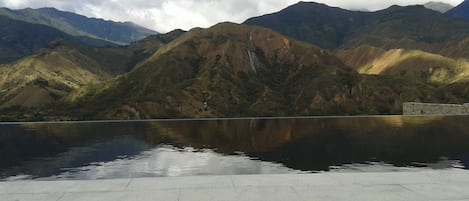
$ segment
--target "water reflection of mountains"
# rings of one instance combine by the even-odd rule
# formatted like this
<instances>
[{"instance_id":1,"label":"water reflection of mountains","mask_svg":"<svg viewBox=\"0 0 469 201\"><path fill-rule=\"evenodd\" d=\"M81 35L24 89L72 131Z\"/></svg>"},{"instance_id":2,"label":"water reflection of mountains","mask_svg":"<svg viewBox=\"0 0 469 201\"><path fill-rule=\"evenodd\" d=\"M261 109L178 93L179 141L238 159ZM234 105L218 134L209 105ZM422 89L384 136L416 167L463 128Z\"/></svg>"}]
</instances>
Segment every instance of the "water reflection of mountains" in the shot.
<instances>
[{"instance_id":1,"label":"water reflection of mountains","mask_svg":"<svg viewBox=\"0 0 469 201\"><path fill-rule=\"evenodd\" d=\"M121 156L131 156L163 144L170 144L179 147L210 148L219 153L230 155L241 152L264 161L278 162L295 169L313 171L328 170L332 166L355 163L365 163L371 161L380 161L399 166L411 166L437 162L443 157L460 160L468 167L469 145L469 117L434 117L430 118L418 117L356 118L298 119L197 121L110 123L50 124L0 125L0 154L2 159L0 170L20 169L25 170L40 169L31 175L49 175L55 173L64 167L77 167L94 162L111 161ZM49 172L37 167L46 165L51 168ZM37 158L47 158L50 160L37 160Z\"/></svg>"}]
</instances>

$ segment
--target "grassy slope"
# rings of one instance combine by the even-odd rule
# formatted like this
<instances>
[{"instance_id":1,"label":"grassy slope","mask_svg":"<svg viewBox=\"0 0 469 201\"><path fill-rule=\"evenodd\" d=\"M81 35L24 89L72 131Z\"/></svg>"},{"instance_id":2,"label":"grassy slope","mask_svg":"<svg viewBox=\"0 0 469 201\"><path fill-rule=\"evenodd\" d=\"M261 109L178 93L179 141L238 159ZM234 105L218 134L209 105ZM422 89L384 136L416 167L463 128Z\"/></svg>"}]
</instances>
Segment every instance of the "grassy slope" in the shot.
<instances>
[{"instance_id":1,"label":"grassy slope","mask_svg":"<svg viewBox=\"0 0 469 201\"><path fill-rule=\"evenodd\" d=\"M457 82L468 80L469 76L469 62L464 59L454 59L447 57L418 50L414 50L394 49L386 51L386 50L369 46L361 46L354 49L342 49L337 51L337 55L347 64L354 67L361 74L384 75L398 77L403 77L415 80L421 80L425 82L437 84L441 85L445 85Z\"/></svg>"},{"instance_id":2,"label":"grassy slope","mask_svg":"<svg viewBox=\"0 0 469 201\"><path fill-rule=\"evenodd\" d=\"M103 81L111 76L99 70L99 65L94 61L83 54L73 49L65 47L61 47L50 51L45 51L21 60L10 65L3 66L0 70L0 87L2 95L0 102L2 107L8 107L16 105L31 107L38 107L58 99L73 90L86 85ZM41 92L34 92L35 89Z\"/></svg>"},{"instance_id":3,"label":"grassy slope","mask_svg":"<svg viewBox=\"0 0 469 201\"><path fill-rule=\"evenodd\" d=\"M130 71L135 65L154 53L162 44L159 40L146 39L128 46L115 48L97 48L86 46L76 45L66 41L61 40L55 41L49 44L48 48L42 49L38 53L20 60L12 64L4 65L0 68L0 93L1 95L0 104L3 108L15 106L34 107L39 107L56 102L62 97L73 91L85 86L100 83L116 75Z\"/></svg>"}]
</instances>

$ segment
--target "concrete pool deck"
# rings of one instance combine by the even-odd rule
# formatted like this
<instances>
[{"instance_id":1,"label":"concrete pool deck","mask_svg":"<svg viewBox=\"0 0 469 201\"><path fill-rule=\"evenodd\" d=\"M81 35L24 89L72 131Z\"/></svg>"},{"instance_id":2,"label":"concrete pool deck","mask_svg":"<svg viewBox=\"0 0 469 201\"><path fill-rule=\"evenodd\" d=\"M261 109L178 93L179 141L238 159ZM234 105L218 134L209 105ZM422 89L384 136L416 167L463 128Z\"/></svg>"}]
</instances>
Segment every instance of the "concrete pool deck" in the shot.
<instances>
[{"instance_id":1,"label":"concrete pool deck","mask_svg":"<svg viewBox=\"0 0 469 201\"><path fill-rule=\"evenodd\" d=\"M361 173L333 173L282 175L253 175L219 176L171 177L161 178L146 178L78 181L32 181L0 182L0 201L6 201L140 201L286 201L326 201L330 200L375 201L385 200L394 201L425 201L429 200L448 201L469 201L469 171L454 169L449 170L434 170L411 172Z\"/></svg>"}]
</instances>

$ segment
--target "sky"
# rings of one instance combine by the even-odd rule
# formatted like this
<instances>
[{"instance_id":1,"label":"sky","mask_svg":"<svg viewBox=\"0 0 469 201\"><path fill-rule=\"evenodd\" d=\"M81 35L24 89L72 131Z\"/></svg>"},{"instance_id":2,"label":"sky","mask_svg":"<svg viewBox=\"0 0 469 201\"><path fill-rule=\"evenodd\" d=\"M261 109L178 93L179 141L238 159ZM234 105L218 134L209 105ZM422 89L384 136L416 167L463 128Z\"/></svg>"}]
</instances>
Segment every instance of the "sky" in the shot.
<instances>
[{"instance_id":1,"label":"sky","mask_svg":"<svg viewBox=\"0 0 469 201\"><path fill-rule=\"evenodd\" d=\"M248 18L278 11L298 2L298 0L0 0L0 7L7 7L12 9L50 7L54 7L58 9L77 13L82 15L116 21L130 21L162 33L178 28L186 30L196 27L206 28L220 22L229 21L238 23L242 23ZM392 5L409 5L422 4L432 0L317 0L314 2L324 3L331 6L335 6L347 9L367 9L372 11L386 8ZM459 4L464 0L440 0L455 6Z\"/></svg>"}]
</instances>

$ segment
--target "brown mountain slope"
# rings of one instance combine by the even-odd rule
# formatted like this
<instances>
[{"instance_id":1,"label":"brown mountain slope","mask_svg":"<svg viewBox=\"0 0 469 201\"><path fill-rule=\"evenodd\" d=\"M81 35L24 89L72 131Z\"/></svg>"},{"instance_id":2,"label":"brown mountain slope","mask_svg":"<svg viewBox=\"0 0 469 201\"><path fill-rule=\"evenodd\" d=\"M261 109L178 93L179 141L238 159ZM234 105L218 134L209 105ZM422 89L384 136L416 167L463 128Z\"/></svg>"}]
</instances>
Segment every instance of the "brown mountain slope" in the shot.
<instances>
[{"instance_id":1,"label":"brown mountain slope","mask_svg":"<svg viewBox=\"0 0 469 201\"><path fill-rule=\"evenodd\" d=\"M163 47L149 59L131 72L103 84L82 89L67 98L68 103L75 106L69 110L81 115L77 118L88 119L93 118L104 119L202 117L271 116L298 115L373 114L400 113L402 101L427 101L437 99L453 99L451 95L435 93L437 89L417 82L400 79L383 78L374 76L359 75L345 65L331 53L313 46L294 41L267 29L226 23L222 23L208 29L195 29L185 34L176 40Z\"/></svg>"}]
</instances>

